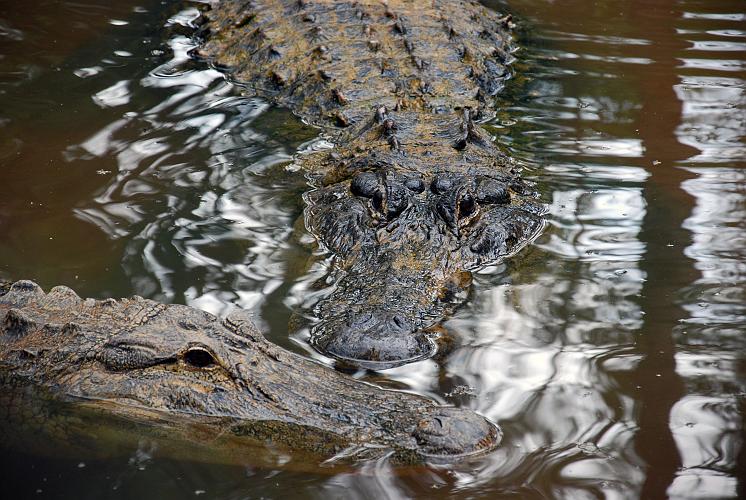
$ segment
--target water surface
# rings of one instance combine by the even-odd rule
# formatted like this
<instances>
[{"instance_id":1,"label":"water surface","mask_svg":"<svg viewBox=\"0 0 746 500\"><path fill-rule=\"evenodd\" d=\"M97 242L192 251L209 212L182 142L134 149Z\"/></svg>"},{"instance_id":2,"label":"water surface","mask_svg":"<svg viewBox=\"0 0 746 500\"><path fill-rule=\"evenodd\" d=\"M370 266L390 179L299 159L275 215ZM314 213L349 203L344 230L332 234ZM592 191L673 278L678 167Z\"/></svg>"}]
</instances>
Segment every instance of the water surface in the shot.
<instances>
[{"instance_id":1,"label":"water surface","mask_svg":"<svg viewBox=\"0 0 746 500\"><path fill-rule=\"evenodd\" d=\"M489 125L498 142L523 163L549 209L547 231L519 256L479 273L468 304L445 324L459 345L443 362L428 361L359 377L474 409L501 424L507 436L500 450L471 463L395 472L385 460L360 464L346 473L276 459L276 466L210 462L209 457L159 453L157 443L142 442L108 458L69 457L55 449L42 455L9 450L3 453L4 489L11 497L110 498L400 498L721 498L746 497L746 140L746 10L741 0L632 1L527 0L511 6L518 17L516 75L500 98L501 111ZM237 306L251 311L269 340L332 365L306 346L313 305L324 293L329 257L319 253L300 222L305 179L291 167L295 152L323 146L315 132L286 111L244 94L219 73L189 60L194 6L153 0L0 2L0 277L34 279L46 288L62 283L92 297L139 295L166 302L185 303L220 315Z\"/></svg>"}]
</instances>

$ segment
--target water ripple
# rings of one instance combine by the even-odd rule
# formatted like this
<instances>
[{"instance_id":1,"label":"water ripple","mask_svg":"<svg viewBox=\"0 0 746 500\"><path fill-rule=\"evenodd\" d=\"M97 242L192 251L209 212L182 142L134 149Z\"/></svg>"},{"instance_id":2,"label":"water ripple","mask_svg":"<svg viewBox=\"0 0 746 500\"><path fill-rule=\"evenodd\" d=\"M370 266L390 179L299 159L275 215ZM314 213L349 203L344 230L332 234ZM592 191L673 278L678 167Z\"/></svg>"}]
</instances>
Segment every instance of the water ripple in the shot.
<instances>
[{"instance_id":1,"label":"water ripple","mask_svg":"<svg viewBox=\"0 0 746 500\"><path fill-rule=\"evenodd\" d=\"M744 16L732 0L686 1L668 5L609 2L528 2L515 5L521 38L516 77L499 101L501 111L489 125L497 140L527 170L549 211L547 231L519 256L476 273L471 301L444 324L454 342L445 356L378 373L358 372L350 376L477 410L504 427L505 443L492 454L459 464L397 470L386 457L362 461L347 470L297 463L276 449L254 454L262 465L196 463L209 457L168 457L142 442L129 451L138 473L114 459L89 464L87 480L71 479L81 460L54 462L15 453L6 468L28 485L50 488L41 478L63 478L53 486L73 497L114 487L121 492L180 497L203 492L220 499L246 496L384 498L433 497L592 498L735 497L743 464L744 363L746 320L746 76ZM157 2L103 4L48 2L31 13L22 2L0 21L0 128L0 178L6 194L0 204L0 275L33 277L47 286L63 282L86 294L140 295L223 313L234 307L249 309L270 340L329 363L306 344L315 304L330 292L330 261L299 222L306 182L292 161L294 152L332 147L292 115L227 83L221 74L187 58L198 9L175 12ZM49 12L70 17L70 37L62 37Z\"/></svg>"}]
</instances>

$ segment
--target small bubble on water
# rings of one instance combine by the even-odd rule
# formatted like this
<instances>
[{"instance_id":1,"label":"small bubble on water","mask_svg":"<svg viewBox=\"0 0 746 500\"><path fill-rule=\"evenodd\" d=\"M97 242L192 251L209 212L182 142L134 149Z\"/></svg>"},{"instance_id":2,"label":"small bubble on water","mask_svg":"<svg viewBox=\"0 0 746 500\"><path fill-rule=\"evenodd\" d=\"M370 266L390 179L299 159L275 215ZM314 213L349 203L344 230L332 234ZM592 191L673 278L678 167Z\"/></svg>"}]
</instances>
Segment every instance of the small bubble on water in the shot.
<instances>
[{"instance_id":1,"label":"small bubble on water","mask_svg":"<svg viewBox=\"0 0 746 500\"><path fill-rule=\"evenodd\" d=\"M80 468L85 468L86 466L87 465L83 462L79 462L81 463L78 463L77 467Z\"/></svg>"},{"instance_id":2,"label":"small bubble on water","mask_svg":"<svg viewBox=\"0 0 746 500\"><path fill-rule=\"evenodd\" d=\"M198 496L206 493L206 490L203 490L199 489L194 491L194 494Z\"/></svg>"}]
</instances>

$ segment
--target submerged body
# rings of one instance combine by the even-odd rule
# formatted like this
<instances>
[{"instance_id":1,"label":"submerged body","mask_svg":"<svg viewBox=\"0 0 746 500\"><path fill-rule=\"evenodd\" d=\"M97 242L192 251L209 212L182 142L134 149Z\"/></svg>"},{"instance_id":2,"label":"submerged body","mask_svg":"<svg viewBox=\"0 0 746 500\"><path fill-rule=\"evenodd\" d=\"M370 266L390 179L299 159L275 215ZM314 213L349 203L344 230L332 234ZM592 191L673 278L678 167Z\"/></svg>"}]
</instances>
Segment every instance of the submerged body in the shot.
<instances>
[{"instance_id":1,"label":"submerged body","mask_svg":"<svg viewBox=\"0 0 746 500\"><path fill-rule=\"evenodd\" d=\"M320 322L313 328L311 342L322 352L350 364L381 369L423 358L435 353L432 331L453 304L463 300L471 280L469 272L516 253L542 229L542 209L508 157L499 151L477 121L494 113L493 97L509 74L510 46L509 21L473 1L406 1L259 0L218 2L206 12L201 34L207 41L196 53L256 93L288 108L308 122L322 128L336 146L333 150L299 156L296 161L312 178L316 189L306 194L306 226L336 258L336 268L342 272L333 293L316 306Z\"/></svg>"},{"instance_id":2,"label":"submerged body","mask_svg":"<svg viewBox=\"0 0 746 500\"><path fill-rule=\"evenodd\" d=\"M267 342L241 313L222 319L186 306L161 304L137 297L118 300L83 300L67 287L56 287L46 294L33 282L21 281L0 290L0 400L4 411L0 430L37 423L39 427L54 427L53 417L40 410L43 402L27 397L31 393L75 407L116 415L126 420L175 428L200 425L237 438L239 442L304 451L323 458L391 453L397 461L408 463L429 459L448 458L490 450L500 442L500 429L470 410L438 406L426 398L382 389L356 380Z\"/></svg>"}]
</instances>

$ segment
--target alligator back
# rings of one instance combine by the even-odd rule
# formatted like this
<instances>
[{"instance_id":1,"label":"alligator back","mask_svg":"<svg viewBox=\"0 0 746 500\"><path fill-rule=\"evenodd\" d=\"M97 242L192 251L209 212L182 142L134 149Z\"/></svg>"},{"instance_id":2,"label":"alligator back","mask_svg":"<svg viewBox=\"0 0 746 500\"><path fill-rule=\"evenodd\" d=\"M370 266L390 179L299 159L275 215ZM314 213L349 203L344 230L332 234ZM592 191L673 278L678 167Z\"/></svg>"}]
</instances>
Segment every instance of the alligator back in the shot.
<instances>
[{"instance_id":1,"label":"alligator back","mask_svg":"<svg viewBox=\"0 0 746 500\"><path fill-rule=\"evenodd\" d=\"M256 0L222 2L209 13L209 39L202 51L237 81L251 86L256 92L290 108L304 119L317 125L345 127L363 123L375 107L384 106L390 110L408 109L442 113L465 108L492 110L491 97L499 90L508 73L506 64L511 56L506 28L509 18L503 18L473 1L435 0L350 1L326 0Z\"/></svg>"}]
</instances>

